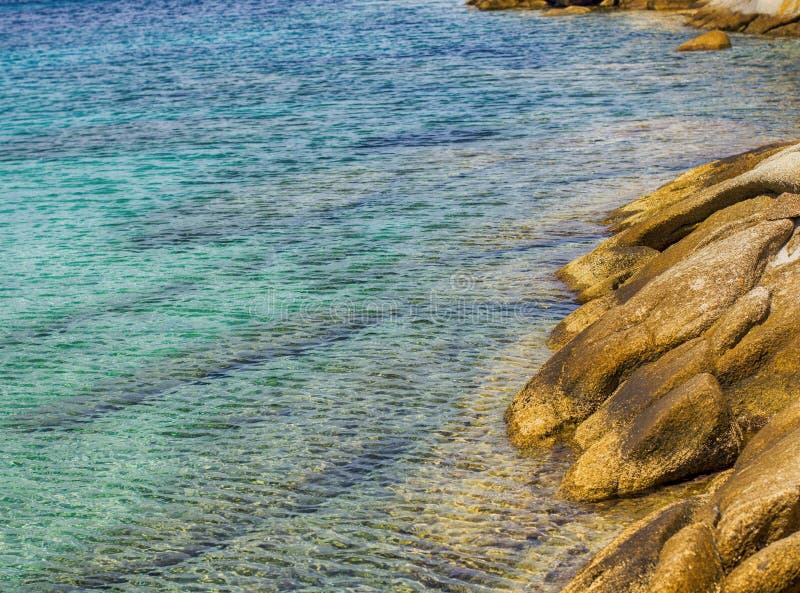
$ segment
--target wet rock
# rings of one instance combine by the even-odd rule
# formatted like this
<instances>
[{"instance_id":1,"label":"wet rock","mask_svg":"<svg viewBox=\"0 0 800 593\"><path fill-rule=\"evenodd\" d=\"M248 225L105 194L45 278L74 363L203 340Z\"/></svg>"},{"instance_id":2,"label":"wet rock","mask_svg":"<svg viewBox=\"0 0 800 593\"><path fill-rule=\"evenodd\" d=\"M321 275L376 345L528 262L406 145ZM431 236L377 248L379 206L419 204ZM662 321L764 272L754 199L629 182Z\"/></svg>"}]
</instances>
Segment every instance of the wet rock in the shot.
<instances>
[{"instance_id":1,"label":"wet rock","mask_svg":"<svg viewBox=\"0 0 800 593\"><path fill-rule=\"evenodd\" d=\"M672 504L646 517L624 531L615 541L594 557L588 565L579 571L570 583L563 589L562 593L638 593L643 591L642 584L648 582L656 567L663 544L692 520L699 502L696 498Z\"/></svg>"},{"instance_id":2,"label":"wet rock","mask_svg":"<svg viewBox=\"0 0 800 593\"><path fill-rule=\"evenodd\" d=\"M732 467L713 480L713 492L671 506L632 527L580 571L564 591L667 593L672 592L800 592L800 385L800 145L767 148L700 167L612 214L614 235L590 253L565 266L558 275L588 301L559 324L551 335L551 345L558 349L515 397L506 415L511 441L520 446L540 446L561 437L576 448L577 457L562 481L561 495L588 502L639 493L660 485L688 479ZM753 16L753 30L779 22Z\"/></svg>"},{"instance_id":3,"label":"wet rock","mask_svg":"<svg viewBox=\"0 0 800 593\"><path fill-rule=\"evenodd\" d=\"M719 30L715 30L699 36L680 45L676 50L680 52L709 51L727 49L731 48L731 44L730 39L727 34Z\"/></svg>"},{"instance_id":4,"label":"wet rock","mask_svg":"<svg viewBox=\"0 0 800 593\"><path fill-rule=\"evenodd\" d=\"M646 490L656 485L675 481L731 466L738 453L741 438L716 379L705 372L693 377L658 400L634 418L624 430L611 432L588 448L568 471L560 488L564 495L577 500L599 500L616 495L628 495Z\"/></svg>"}]
</instances>

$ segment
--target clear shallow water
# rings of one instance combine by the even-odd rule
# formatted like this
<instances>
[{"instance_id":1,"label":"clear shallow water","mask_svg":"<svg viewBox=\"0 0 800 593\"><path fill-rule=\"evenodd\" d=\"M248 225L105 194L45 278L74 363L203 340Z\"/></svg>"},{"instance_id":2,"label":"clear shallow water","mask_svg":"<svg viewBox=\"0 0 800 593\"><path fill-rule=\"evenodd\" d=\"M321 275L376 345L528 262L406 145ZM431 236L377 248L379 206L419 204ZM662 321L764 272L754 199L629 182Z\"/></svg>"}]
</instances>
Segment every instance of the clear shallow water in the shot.
<instances>
[{"instance_id":1,"label":"clear shallow water","mask_svg":"<svg viewBox=\"0 0 800 593\"><path fill-rule=\"evenodd\" d=\"M533 13L475 14L451 0L348 2L106 2L3 3L0 7L0 399L0 591L552 591L623 525L658 503L650 499L599 508L568 504L553 497L566 454L520 455L505 443L501 414L516 389L548 355L543 342L549 328L575 305L551 272L599 240L598 214L652 188L685 167L769 141L797 137L798 43L737 38L732 52L685 56L671 50L691 33L663 15L630 14L547 20Z\"/></svg>"}]
</instances>

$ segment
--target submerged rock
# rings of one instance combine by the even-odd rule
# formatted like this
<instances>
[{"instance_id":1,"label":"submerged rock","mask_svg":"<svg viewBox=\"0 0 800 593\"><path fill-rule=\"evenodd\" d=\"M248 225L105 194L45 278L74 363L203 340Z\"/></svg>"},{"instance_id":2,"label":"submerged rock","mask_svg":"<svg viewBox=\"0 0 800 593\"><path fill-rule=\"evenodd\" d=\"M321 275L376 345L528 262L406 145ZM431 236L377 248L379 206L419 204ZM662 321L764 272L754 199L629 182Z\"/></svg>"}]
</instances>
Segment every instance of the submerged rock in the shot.
<instances>
[{"instance_id":1,"label":"submerged rock","mask_svg":"<svg viewBox=\"0 0 800 593\"><path fill-rule=\"evenodd\" d=\"M495 10L520 9L546 9L551 6L545 0L469 0L465 3L470 6L474 6L480 10L490 11Z\"/></svg>"},{"instance_id":2,"label":"submerged rock","mask_svg":"<svg viewBox=\"0 0 800 593\"><path fill-rule=\"evenodd\" d=\"M554 329L550 344L557 351L518 393L506 414L510 439L518 446L543 446L564 438L578 453L563 480L560 494L574 499L592 501L627 495L733 467L714 482L713 491L667 508L630 528L575 576L564 592L779 592L800 591L800 400L800 209L800 145L772 147L698 167L650 195L617 210L610 220L616 234L586 255L565 266L558 275L588 301Z\"/></svg>"},{"instance_id":3,"label":"submerged rock","mask_svg":"<svg viewBox=\"0 0 800 593\"><path fill-rule=\"evenodd\" d=\"M726 33L720 30L714 30L699 36L680 45L676 50L681 52L702 51L709 51L727 49L731 49L731 44L730 39Z\"/></svg>"}]
</instances>

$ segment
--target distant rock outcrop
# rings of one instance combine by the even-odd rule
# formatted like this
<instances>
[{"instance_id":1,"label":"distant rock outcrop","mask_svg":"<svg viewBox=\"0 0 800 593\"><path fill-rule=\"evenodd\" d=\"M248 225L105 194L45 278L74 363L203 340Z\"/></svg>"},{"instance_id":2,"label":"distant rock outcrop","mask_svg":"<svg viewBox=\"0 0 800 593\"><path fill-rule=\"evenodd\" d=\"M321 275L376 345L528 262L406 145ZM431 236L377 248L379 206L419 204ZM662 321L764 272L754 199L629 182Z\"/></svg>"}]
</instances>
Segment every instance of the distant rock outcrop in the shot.
<instances>
[{"instance_id":1,"label":"distant rock outcrop","mask_svg":"<svg viewBox=\"0 0 800 593\"><path fill-rule=\"evenodd\" d=\"M688 19L688 24L701 28L781 36L800 36L800 0L711 0Z\"/></svg>"},{"instance_id":2,"label":"distant rock outcrop","mask_svg":"<svg viewBox=\"0 0 800 593\"><path fill-rule=\"evenodd\" d=\"M467 4L483 10L528 9L546 9L554 7L581 6L594 6L604 9L680 11L688 15L687 24L700 28L718 30L778 36L800 36L800 0L542 0L467 0Z\"/></svg>"},{"instance_id":3,"label":"distant rock outcrop","mask_svg":"<svg viewBox=\"0 0 800 593\"><path fill-rule=\"evenodd\" d=\"M550 341L557 351L520 391L507 411L509 437L518 447L545 446L560 438L572 444L579 455L562 482L561 495L584 502L640 493L657 486L724 470L706 494L664 509L628 531L582 570L565 592L671 592L692 591L781 592L800 591L800 309L800 145L769 147L699 167L651 194L616 211L609 221L615 234L590 253L566 265L558 274L586 303L556 327Z\"/></svg>"}]
</instances>

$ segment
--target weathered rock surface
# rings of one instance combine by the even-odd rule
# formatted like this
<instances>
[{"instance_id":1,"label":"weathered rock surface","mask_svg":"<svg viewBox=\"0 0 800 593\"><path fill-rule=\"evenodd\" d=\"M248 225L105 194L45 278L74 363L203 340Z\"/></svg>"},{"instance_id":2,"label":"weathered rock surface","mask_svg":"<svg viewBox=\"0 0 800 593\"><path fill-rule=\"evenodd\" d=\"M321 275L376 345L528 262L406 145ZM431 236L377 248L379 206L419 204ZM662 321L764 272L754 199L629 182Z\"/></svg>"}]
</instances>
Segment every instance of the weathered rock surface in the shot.
<instances>
[{"instance_id":1,"label":"weathered rock surface","mask_svg":"<svg viewBox=\"0 0 800 593\"><path fill-rule=\"evenodd\" d=\"M489 11L494 10L519 9L546 9L551 6L545 0L467 0L466 5L474 6L480 10L485 10Z\"/></svg>"},{"instance_id":2,"label":"weathered rock surface","mask_svg":"<svg viewBox=\"0 0 800 593\"><path fill-rule=\"evenodd\" d=\"M632 494L662 484L728 467L736 459L741 441L741 435L731 416L729 407L715 378L706 372L695 376L656 400L623 427L612 431L586 449L567 473L562 484L562 493L569 497L581 500L600 500L611 496Z\"/></svg>"},{"instance_id":3,"label":"weathered rock surface","mask_svg":"<svg viewBox=\"0 0 800 593\"><path fill-rule=\"evenodd\" d=\"M800 590L800 405L796 405L778 415L750 442L730 476L722 476L723 484L711 493L674 504L640 521L621 535L575 576L562 593L632 591L650 593L716 592L729 593L793 593ZM688 509L664 530L664 515L675 515L675 508Z\"/></svg>"},{"instance_id":4,"label":"weathered rock surface","mask_svg":"<svg viewBox=\"0 0 800 593\"><path fill-rule=\"evenodd\" d=\"M700 504L699 500L691 499L672 504L650 515L624 531L615 541L602 551L585 567L579 572L561 593L598 593L602 592L629 593L637 593L643 590L641 584L650 580L656 568L659 552L666 542L677 532L692 521L695 513Z\"/></svg>"},{"instance_id":5,"label":"weathered rock surface","mask_svg":"<svg viewBox=\"0 0 800 593\"><path fill-rule=\"evenodd\" d=\"M714 30L694 38L680 45L676 50L680 52L705 51L711 51L727 49L731 49L731 43L730 39L726 33L720 30Z\"/></svg>"},{"instance_id":6,"label":"weathered rock surface","mask_svg":"<svg viewBox=\"0 0 800 593\"><path fill-rule=\"evenodd\" d=\"M519 446L543 446L562 438L574 447L578 455L562 481L561 495L588 502L635 493L733 467L716 481L712 492L671 506L632 527L575 576L565 592L800 592L800 413L800 145L773 146L699 167L651 194L614 212L609 221L615 234L588 254L563 267L558 275L587 301L554 329L550 344L557 351L518 393L506 414L510 439Z\"/></svg>"},{"instance_id":7,"label":"weathered rock surface","mask_svg":"<svg viewBox=\"0 0 800 593\"><path fill-rule=\"evenodd\" d=\"M791 220L764 221L706 246L651 280L625 302L610 309L556 353L517 395L506 415L511 441L520 446L528 446L555 435L568 426L586 419L617 387L631 371L705 331L743 294L751 289L762 274L767 262L791 236L794 227Z\"/></svg>"}]
</instances>

